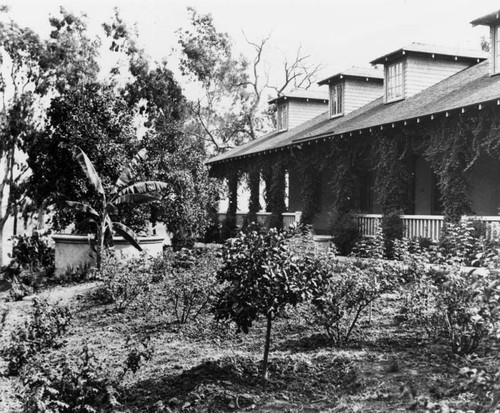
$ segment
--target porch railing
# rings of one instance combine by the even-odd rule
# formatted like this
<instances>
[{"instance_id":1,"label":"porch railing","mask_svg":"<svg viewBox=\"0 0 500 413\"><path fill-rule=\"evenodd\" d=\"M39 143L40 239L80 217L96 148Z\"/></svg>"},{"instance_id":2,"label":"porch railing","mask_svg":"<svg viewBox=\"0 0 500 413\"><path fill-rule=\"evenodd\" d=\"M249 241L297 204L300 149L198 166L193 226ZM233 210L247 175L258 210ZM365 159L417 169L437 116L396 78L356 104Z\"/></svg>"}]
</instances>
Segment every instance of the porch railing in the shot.
<instances>
[{"instance_id":1,"label":"porch railing","mask_svg":"<svg viewBox=\"0 0 500 413\"><path fill-rule=\"evenodd\" d=\"M439 215L402 215L403 222L405 227L405 237L409 238L422 237L429 238L435 241L439 240L444 222L444 217ZM358 224L360 228L361 232L364 236L375 236L381 225L382 214L363 214L357 216ZM486 224L486 234L487 238L492 238L500 236L500 216L474 216L473 218L481 221ZM300 221L301 212L283 213L283 226L287 227L295 223ZM266 212L257 213L257 218L259 223L264 226L268 224L271 214ZM239 212L236 217L238 227L242 228L247 213ZM222 223L226 215L225 213L219 213L219 221Z\"/></svg>"},{"instance_id":2,"label":"porch railing","mask_svg":"<svg viewBox=\"0 0 500 413\"><path fill-rule=\"evenodd\" d=\"M288 213L283 213L283 227L286 228L295 223L300 221L301 212L290 212ZM267 212L261 212L257 213L257 222L264 226L268 224L270 219L271 213ZM236 215L236 223L237 227L241 228L243 226L245 218L248 213L246 212L238 212ZM226 216L226 213L218 213L219 222L223 222Z\"/></svg>"},{"instance_id":3,"label":"porch railing","mask_svg":"<svg viewBox=\"0 0 500 413\"><path fill-rule=\"evenodd\" d=\"M405 238L424 237L429 238L435 241L439 240L442 230L444 221L444 217L439 215L401 215L405 228ZM368 236L374 236L380 227L382 216L381 214L364 214L358 216L358 223L363 235ZM491 239L500 235L500 216L475 216L471 218L484 222L486 225L486 237Z\"/></svg>"}]
</instances>

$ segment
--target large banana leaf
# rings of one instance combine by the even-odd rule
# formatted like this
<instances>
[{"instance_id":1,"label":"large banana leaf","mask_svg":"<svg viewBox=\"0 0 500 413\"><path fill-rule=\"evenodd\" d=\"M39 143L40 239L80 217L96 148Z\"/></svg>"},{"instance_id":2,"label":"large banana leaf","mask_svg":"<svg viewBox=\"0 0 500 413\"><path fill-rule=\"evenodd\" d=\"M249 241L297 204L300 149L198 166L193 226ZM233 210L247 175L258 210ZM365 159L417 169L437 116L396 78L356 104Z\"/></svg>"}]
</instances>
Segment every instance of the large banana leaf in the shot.
<instances>
[{"instance_id":1,"label":"large banana leaf","mask_svg":"<svg viewBox=\"0 0 500 413\"><path fill-rule=\"evenodd\" d=\"M86 175L98 193L104 195L104 190L100 179L92 163L88 157L83 150L79 146L75 146L73 154L83 171Z\"/></svg>"},{"instance_id":2,"label":"large banana leaf","mask_svg":"<svg viewBox=\"0 0 500 413\"><path fill-rule=\"evenodd\" d=\"M113 222L113 229L133 246L140 251L142 251L142 249L140 245L139 244L138 239L135 233L129 228L123 224L115 222Z\"/></svg>"},{"instance_id":3,"label":"large banana leaf","mask_svg":"<svg viewBox=\"0 0 500 413\"><path fill-rule=\"evenodd\" d=\"M125 194L118 197L114 200L113 199L113 204L116 205L124 203L133 204L139 204L151 202L158 199L159 198L151 195L139 193L134 193L132 194Z\"/></svg>"},{"instance_id":4,"label":"large banana leaf","mask_svg":"<svg viewBox=\"0 0 500 413\"><path fill-rule=\"evenodd\" d=\"M99 221L100 217L96 210L87 204L81 203L82 202L70 201L66 201L67 204L72 207L79 211L87 214L91 216Z\"/></svg>"},{"instance_id":5,"label":"large banana leaf","mask_svg":"<svg viewBox=\"0 0 500 413\"><path fill-rule=\"evenodd\" d=\"M154 192L158 192L169 187L167 183L159 181L143 181L145 182L140 182L126 187L120 190L117 195L120 196L128 194L146 194Z\"/></svg>"},{"instance_id":6,"label":"large banana leaf","mask_svg":"<svg viewBox=\"0 0 500 413\"><path fill-rule=\"evenodd\" d=\"M116 193L116 191L130 184L135 177L137 173L137 168L138 164L144 160L147 153L146 149L143 149L137 153L122 171L116 182L114 187L112 191L112 194Z\"/></svg>"}]
</instances>

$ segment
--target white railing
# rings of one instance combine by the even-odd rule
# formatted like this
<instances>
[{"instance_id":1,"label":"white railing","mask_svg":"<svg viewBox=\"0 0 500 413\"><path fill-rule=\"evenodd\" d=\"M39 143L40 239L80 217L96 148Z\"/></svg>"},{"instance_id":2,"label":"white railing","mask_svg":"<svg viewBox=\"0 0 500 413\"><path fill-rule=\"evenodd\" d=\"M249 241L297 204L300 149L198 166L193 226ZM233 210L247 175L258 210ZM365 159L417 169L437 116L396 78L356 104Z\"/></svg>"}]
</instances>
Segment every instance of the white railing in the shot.
<instances>
[{"instance_id":1,"label":"white railing","mask_svg":"<svg viewBox=\"0 0 500 413\"><path fill-rule=\"evenodd\" d=\"M286 228L300 220L301 212L290 212L288 213L283 213L283 227ZM270 212L258 212L257 217L258 223L264 226L268 225L271 214ZM239 228L243 227L244 222L248 212L238 212L236 215L236 224ZM223 222L226 216L226 213L218 213L219 222Z\"/></svg>"},{"instance_id":2,"label":"white railing","mask_svg":"<svg viewBox=\"0 0 500 413\"><path fill-rule=\"evenodd\" d=\"M422 237L429 238L435 241L439 240L444 222L444 217L440 215L401 215L405 228L405 237L409 238ZM380 227L382 216L381 214L359 214L357 217L359 227L363 236L375 236ZM486 223L487 235L489 239L500 236L500 216L474 216L473 218ZM291 212L287 213L283 213L283 225L285 228L300 221L301 212ZM259 212L257 215L258 222L265 227L269 222L271 213L267 212ZM236 215L236 223L240 229L243 225L247 212L238 212ZM219 222L223 222L226 215L225 213L219 213Z\"/></svg>"},{"instance_id":3,"label":"white railing","mask_svg":"<svg viewBox=\"0 0 500 413\"><path fill-rule=\"evenodd\" d=\"M444 222L444 217L440 215L401 215L405 228L405 238L425 237L435 241L439 240ZM358 224L363 235L368 236L374 236L380 227L382 216L381 214L364 214L358 216ZM500 235L500 216L474 216L471 218L479 220L485 223L487 231L486 235L489 239Z\"/></svg>"}]
</instances>

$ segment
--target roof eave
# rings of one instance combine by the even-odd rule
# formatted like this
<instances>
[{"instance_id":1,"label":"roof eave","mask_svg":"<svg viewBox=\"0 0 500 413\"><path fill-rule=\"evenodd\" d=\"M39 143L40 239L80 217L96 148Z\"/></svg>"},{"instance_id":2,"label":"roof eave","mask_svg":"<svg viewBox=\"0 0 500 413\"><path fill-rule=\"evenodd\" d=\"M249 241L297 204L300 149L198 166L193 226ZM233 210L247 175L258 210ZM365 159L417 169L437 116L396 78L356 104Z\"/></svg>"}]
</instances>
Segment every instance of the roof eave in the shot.
<instances>
[{"instance_id":1,"label":"roof eave","mask_svg":"<svg viewBox=\"0 0 500 413\"><path fill-rule=\"evenodd\" d=\"M399 50L385 55L370 62L372 65L381 64L387 64L409 55L416 56L425 56L435 58L451 59L463 61L468 61L472 63L477 63L483 61L488 58L484 56L465 56L458 54L448 54L428 52L408 50L404 49L399 49Z\"/></svg>"},{"instance_id":2,"label":"roof eave","mask_svg":"<svg viewBox=\"0 0 500 413\"><path fill-rule=\"evenodd\" d=\"M470 22L470 25L471 23L473 27L480 25L490 26L494 25L498 25L500 22L500 10L499 10L476 19Z\"/></svg>"},{"instance_id":3,"label":"roof eave","mask_svg":"<svg viewBox=\"0 0 500 413\"><path fill-rule=\"evenodd\" d=\"M383 78L381 77L366 76L358 75L342 74L338 74L325 79L317 83L319 85L331 84L335 82L347 79L360 79L382 83L383 83Z\"/></svg>"}]
</instances>

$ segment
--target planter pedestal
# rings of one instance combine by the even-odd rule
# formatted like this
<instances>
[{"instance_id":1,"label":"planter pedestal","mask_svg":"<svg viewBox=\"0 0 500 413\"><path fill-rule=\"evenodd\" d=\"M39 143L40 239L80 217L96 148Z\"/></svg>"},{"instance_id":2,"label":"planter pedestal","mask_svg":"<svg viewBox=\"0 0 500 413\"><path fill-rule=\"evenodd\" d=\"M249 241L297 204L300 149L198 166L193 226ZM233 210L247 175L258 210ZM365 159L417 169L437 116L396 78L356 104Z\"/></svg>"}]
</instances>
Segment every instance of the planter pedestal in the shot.
<instances>
[{"instance_id":1,"label":"planter pedestal","mask_svg":"<svg viewBox=\"0 0 500 413\"><path fill-rule=\"evenodd\" d=\"M52 236L55 243L55 274L58 275L62 274L69 269L75 269L87 265L95 265L95 255L90 246L88 236L76 235L57 234ZM152 256L157 256L161 254L163 250L164 237L139 237L139 243L145 253ZM142 253L136 249L121 237L113 237L115 250L122 255L125 261L131 258L139 256Z\"/></svg>"}]
</instances>

